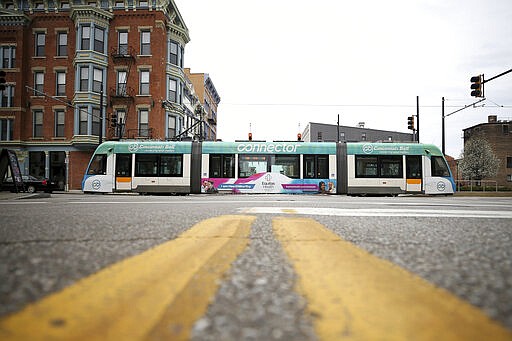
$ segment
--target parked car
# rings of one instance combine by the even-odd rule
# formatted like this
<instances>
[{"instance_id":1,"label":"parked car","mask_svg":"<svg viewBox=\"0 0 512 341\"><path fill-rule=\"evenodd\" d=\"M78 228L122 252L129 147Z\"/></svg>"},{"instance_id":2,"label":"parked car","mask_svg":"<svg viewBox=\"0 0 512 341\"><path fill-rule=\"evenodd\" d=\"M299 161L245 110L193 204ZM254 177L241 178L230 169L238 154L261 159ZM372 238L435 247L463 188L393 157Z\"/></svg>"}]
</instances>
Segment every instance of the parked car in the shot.
<instances>
[{"instance_id":1,"label":"parked car","mask_svg":"<svg viewBox=\"0 0 512 341\"><path fill-rule=\"evenodd\" d=\"M33 176L29 175L23 175L22 178L24 187L21 191L32 193L39 191L43 191L49 193L56 189L55 183L47 179L39 179ZM7 177L9 178L4 179L2 186L2 190L8 190L12 192L16 192L16 189L14 185L12 177Z\"/></svg>"}]
</instances>

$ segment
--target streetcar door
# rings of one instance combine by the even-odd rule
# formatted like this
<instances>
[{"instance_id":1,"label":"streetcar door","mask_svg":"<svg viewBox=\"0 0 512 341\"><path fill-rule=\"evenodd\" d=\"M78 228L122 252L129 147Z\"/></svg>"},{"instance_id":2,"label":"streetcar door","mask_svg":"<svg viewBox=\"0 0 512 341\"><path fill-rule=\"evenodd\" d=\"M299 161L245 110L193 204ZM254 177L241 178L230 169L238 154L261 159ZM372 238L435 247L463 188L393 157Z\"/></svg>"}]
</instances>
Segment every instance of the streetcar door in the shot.
<instances>
[{"instance_id":1,"label":"streetcar door","mask_svg":"<svg viewBox=\"0 0 512 341\"><path fill-rule=\"evenodd\" d=\"M422 192L422 156L418 155L406 155L406 192Z\"/></svg>"},{"instance_id":2,"label":"streetcar door","mask_svg":"<svg viewBox=\"0 0 512 341\"><path fill-rule=\"evenodd\" d=\"M132 154L117 154L116 157L115 183L115 189L119 191L130 191L132 184Z\"/></svg>"}]
</instances>

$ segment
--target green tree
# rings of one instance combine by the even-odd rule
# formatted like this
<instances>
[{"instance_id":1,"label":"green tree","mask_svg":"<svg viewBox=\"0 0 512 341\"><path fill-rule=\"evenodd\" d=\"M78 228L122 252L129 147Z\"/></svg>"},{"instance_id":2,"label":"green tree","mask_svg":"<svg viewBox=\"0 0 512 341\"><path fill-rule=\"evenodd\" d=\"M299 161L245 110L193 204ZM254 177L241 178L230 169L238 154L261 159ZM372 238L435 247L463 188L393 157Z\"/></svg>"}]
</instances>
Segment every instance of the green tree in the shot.
<instances>
[{"instance_id":1,"label":"green tree","mask_svg":"<svg viewBox=\"0 0 512 341\"><path fill-rule=\"evenodd\" d=\"M488 141L484 138L480 136L473 136L465 143L463 152L461 156L462 159L459 164L459 168L462 173L463 177L476 180L481 180L485 178L492 178L497 174L500 161L495 155Z\"/></svg>"}]
</instances>

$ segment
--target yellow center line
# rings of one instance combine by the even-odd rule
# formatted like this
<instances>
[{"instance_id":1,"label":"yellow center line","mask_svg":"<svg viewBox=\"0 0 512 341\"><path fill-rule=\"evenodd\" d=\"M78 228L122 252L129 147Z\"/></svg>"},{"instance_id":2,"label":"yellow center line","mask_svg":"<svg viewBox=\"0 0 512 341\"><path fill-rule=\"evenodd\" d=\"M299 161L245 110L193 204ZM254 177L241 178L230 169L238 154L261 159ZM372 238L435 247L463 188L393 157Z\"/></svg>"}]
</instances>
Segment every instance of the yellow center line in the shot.
<instances>
[{"instance_id":1,"label":"yellow center line","mask_svg":"<svg viewBox=\"0 0 512 341\"><path fill-rule=\"evenodd\" d=\"M160 245L141 254L112 265L56 293L28 306L19 312L0 320L0 340L134 340L157 339L163 335L169 335L170 339L188 339L193 323L206 312L210 299L217 290L219 280L239 254L247 247L250 228L255 216L222 216L202 221L175 239ZM183 300L180 295L195 296L192 302Z\"/></svg>"},{"instance_id":2,"label":"yellow center line","mask_svg":"<svg viewBox=\"0 0 512 341\"><path fill-rule=\"evenodd\" d=\"M276 235L282 244L299 278L297 289L308 300L308 310L314 320L314 326L320 340L372 340L379 339L402 340L512 340L512 333L497 323L491 320L477 308L461 300L448 292L397 266L392 263L378 258L344 240L314 220L307 218L291 218L282 217L273 219L273 227Z\"/></svg>"}]
</instances>

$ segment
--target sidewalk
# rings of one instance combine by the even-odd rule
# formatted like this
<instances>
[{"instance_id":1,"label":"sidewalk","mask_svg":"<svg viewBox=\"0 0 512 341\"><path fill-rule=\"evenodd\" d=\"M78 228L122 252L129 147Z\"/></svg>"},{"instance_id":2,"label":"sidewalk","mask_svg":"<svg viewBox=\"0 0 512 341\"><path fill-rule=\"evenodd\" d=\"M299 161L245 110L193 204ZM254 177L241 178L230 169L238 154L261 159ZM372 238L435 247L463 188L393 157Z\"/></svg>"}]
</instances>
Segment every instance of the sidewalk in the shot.
<instances>
[{"instance_id":1,"label":"sidewalk","mask_svg":"<svg viewBox=\"0 0 512 341\"><path fill-rule=\"evenodd\" d=\"M55 191L52 193L39 192L33 193L28 193L24 192L18 193L13 193L9 191L0 191L0 200L11 200L28 199L32 199L47 198L51 197L52 194L82 194L84 193L80 190L72 190L68 191Z\"/></svg>"}]
</instances>

